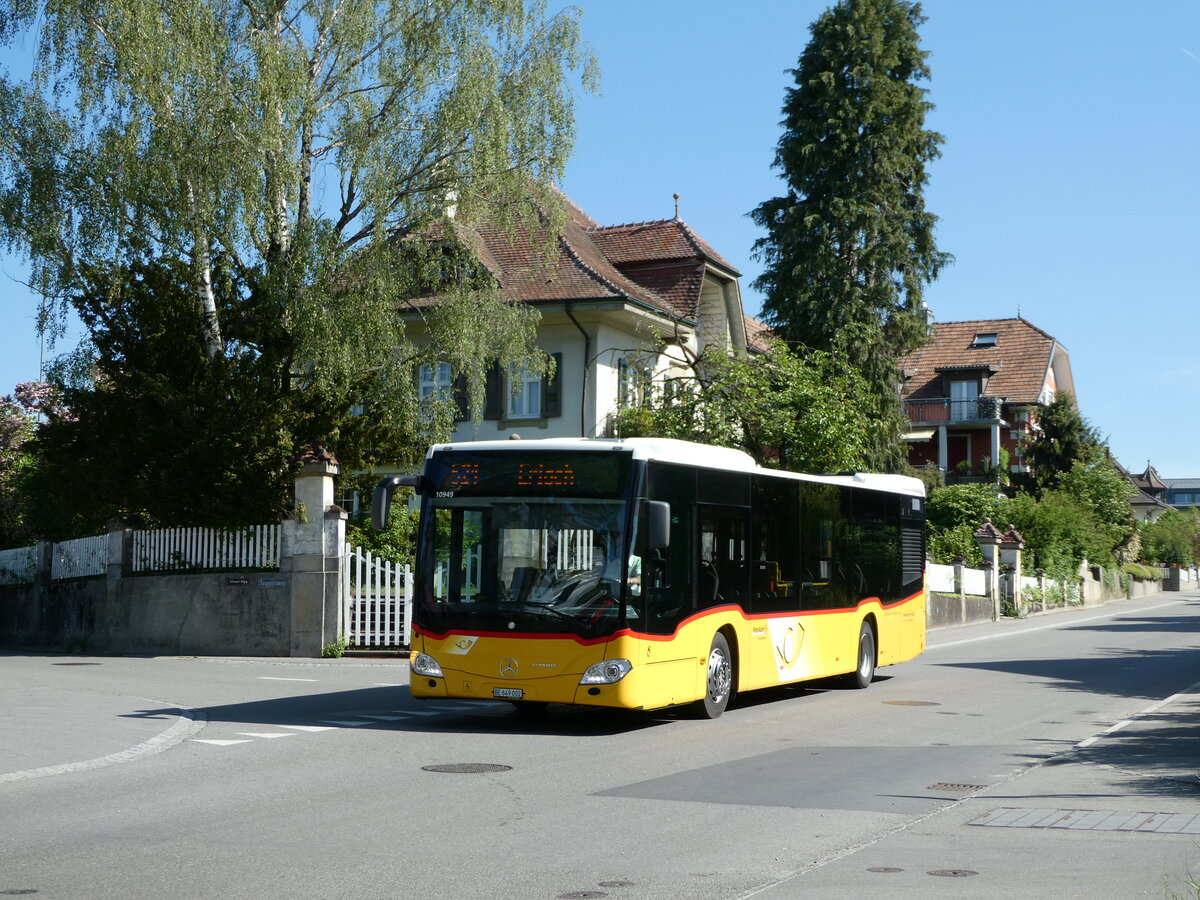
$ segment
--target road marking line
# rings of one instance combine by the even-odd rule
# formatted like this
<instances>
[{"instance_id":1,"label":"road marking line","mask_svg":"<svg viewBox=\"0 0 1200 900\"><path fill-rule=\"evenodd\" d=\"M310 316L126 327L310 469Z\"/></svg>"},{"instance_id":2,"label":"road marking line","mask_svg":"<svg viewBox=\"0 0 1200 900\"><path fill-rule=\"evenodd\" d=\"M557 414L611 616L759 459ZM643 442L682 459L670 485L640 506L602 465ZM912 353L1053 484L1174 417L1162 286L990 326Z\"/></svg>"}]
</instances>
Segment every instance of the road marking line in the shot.
<instances>
[{"instance_id":1,"label":"road marking line","mask_svg":"<svg viewBox=\"0 0 1200 900\"><path fill-rule=\"evenodd\" d=\"M35 768L0 774L0 784L33 778L84 771L130 761L161 752L186 740L189 735L199 732L208 720L202 710L178 708L178 718L168 729L129 749L102 757L79 762Z\"/></svg>"},{"instance_id":2,"label":"road marking line","mask_svg":"<svg viewBox=\"0 0 1200 900\"><path fill-rule=\"evenodd\" d=\"M258 676L259 680L268 680L292 682L308 682L315 683L319 681L318 679L306 678L283 677L265 676Z\"/></svg>"},{"instance_id":3,"label":"road marking line","mask_svg":"<svg viewBox=\"0 0 1200 900\"><path fill-rule=\"evenodd\" d=\"M278 727L286 728L308 733L313 733L322 732L330 730L337 730L334 726L293 725L288 724L283 724Z\"/></svg>"},{"instance_id":4,"label":"road marking line","mask_svg":"<svg viewBox=\"0 0 1200 900\"><path fill-rule=\"evenodd\" d=\"M1072 617L1063 619L1052 623L995 634L991 634L942 643L928 643L924 651L927 652L1001 638L1023 635L1036 632L1108 619L1124 615L1136 615L1186 602L1182 599L1167 602L1135 610L1122 610L1080 619Z\"/></svg>"},{"instance_id":5,"label":"road marking line","mask_svg":"<svg viewBox=\"0 0 1200 900\"><path fill-rule=\"evenodd\" d=\"M292 736L296 736L294 732L259 733L240 732L237 734L255 738L270 739Z\"/></svg>"},{"instance_id":6,"label":"road marking line","mask_svg":"<svg viewBox=\"0 0 1200 900\"><path fill-rule=\"evenodd\" d=\"M219 746L229 746L239 744L252 742L248 740L230 740L208 739L191 739L191 742L209 744Z\"/></svg>"}]
</instances>

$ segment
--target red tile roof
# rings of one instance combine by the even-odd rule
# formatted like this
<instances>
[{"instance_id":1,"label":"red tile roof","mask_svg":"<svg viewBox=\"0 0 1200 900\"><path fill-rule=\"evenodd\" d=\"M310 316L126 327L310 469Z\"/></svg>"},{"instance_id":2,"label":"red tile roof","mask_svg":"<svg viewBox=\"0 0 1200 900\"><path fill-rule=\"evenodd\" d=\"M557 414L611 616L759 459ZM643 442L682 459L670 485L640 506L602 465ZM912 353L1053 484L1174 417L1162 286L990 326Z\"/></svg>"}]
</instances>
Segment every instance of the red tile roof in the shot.
<instances>
[{"instance_id":1,"label":"red tile roof","mask_svg":"<svg viewBox=\"0 0 1200 900\"><path fill-rule=\"evenodd\" d=\"M707 264L714 264L737 276L738 272L683 222L677 219L602 227L565 197L567 220L549 255L544 248L544 235L536 236L526 229L507 231L484 223L468 231L460 227L459 236L500 283L502 292L511 299L529 302L564 300L631 299L673 316L696 318Z\"/></svg>"},{"instance_id":2,"label":"red tile roof","mask_svg":"<svg viewBox=\"0 0 1200 900\"><path fill-rule=\"evenodd\" d=\"M989 396L1005 397L1009 403L1037 403L1046 382L1047 374L1057 342L1053 337L1021 318L935 323L933 339L927 345L901 361L901 367L907 376L904 391L904 397L916 399L946 396L941 371L971 369L992 369L985 392ZM996 333L995 346L974 346L976 335Z\"/></svg>"}]
</instances>

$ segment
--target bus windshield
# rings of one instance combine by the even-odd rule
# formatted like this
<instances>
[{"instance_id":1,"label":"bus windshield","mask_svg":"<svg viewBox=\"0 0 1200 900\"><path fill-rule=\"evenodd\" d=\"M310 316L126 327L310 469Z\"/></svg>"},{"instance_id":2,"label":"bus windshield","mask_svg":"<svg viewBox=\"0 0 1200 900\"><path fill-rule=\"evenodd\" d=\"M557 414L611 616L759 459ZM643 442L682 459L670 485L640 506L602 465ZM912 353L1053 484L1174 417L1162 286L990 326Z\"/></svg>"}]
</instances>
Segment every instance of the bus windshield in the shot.
<instances>
[{"instance_id":1,"label":"bus windshield","mask_svg":"<svg viewBox=\"0 0 1200 900\"><path fill-rule=\"evenodd\" d=\"M542 453L533 458L503 450L433 453L426 469L427 489L424 502L415 623L437 633L456 628L484 631L563 632L592 636L611 632L622 622L622 586L635 562L630 555L628 535L632 470L628 453L571 451Z\"/></svg>"},{"instance_id":2,"label":"bus windshield","mask_svg":"<svg viewBox=\"0 0 1200 900\"><path fill-rule=\"evenodd\" d=\"M630 565L623 524L626 505L623 501L570 498L468 497L435 501L430 508L433 530L423 547L432 558L422 561L421 571L432 574L431 583L424 585L416 622L440 632L456 626L488 630L546 631L598 634L618 624L622 583Z\"/></svg>"}]
</instances>

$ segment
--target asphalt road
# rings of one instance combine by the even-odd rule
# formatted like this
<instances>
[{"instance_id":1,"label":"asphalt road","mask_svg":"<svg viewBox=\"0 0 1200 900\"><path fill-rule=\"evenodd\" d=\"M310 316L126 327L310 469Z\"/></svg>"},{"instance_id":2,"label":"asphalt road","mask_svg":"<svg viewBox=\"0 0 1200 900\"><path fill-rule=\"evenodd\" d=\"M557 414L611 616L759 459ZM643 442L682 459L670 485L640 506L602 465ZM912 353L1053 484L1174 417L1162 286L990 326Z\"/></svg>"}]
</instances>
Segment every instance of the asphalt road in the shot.
<instances>
[{"instance_id":1,"label":"asphalt road","mask_svg":"<svg viewBox=\"0 0 1200 900\"><path fill-rule=\"evenodd\" d=\"M1200 872L1200 594L1183 592L1010 622L931 632L929 650L919 660L884 669L866 692L820 684L747 695L718 721L692 720L682 713L618 714L553 706L543 718L524 718L503 704L411 701L404 661L342 659L314 661L0 655L0 894L56 898L264 897L577 898L921 897L1198 897L1189 872Z\"/></svg>"}]
</instances>

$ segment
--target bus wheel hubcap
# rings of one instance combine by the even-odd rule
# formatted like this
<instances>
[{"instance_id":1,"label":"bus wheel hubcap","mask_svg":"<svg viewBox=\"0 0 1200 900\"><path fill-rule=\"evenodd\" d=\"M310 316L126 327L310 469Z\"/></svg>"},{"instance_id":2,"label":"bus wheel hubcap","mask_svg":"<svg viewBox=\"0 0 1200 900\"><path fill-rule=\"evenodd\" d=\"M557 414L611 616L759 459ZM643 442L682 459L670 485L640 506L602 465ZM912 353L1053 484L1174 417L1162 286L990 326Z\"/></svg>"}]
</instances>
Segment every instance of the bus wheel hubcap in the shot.
<instances>
[{"instance_id":1,"label":"bus wheel hubcap","mask_svg":"<svg viewBox=\"0 0 1200 900\"><path fill-rule=\"evenodd\" d=\"M731 665L729 659L718 650L714 649L710 654L708 665L708 687L710 700L714 702L720 702L728 693L731 682Z\"/></svg>"}]
</instances>

